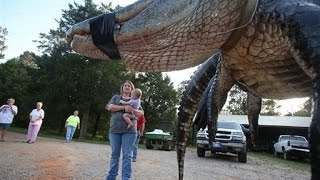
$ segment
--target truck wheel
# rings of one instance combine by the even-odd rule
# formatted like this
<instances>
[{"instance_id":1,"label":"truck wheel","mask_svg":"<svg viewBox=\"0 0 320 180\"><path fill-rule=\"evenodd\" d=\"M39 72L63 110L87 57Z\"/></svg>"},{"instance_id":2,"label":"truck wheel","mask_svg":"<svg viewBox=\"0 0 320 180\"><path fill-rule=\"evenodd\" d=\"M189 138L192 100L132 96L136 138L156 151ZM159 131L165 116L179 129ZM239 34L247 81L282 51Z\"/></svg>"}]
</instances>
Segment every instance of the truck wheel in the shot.
<instances>
[{"instance_id":1,"label":"truck wheel","mask_svg":"<svg viewBox=\"0 0 320 180\"><path fill-rule=\"evenodd\" d=\"M198 157L205 157L205 149L200 147L197 147L197 153Z\"/></svg>"},{"instance_id":2,"label":"truck wheel","mask_svg":"<svg viewBox=\"0 0 320 180\"><path fill-rule=\"evenodd\" d=\"M172 148L172 141L165 141L163 144L163 149L166 151L170 151Z\"/></svg>"},{"instance_id":3,"label":"truck wheel","mask_svg":"<svg viewBox=\"0 0 320 180\"><path fill-rule=\"evenodd\" d=\"M242 163L246 163L247 161L247 152L239 152L238 155L238 161Z\"/></svg>"},{"instance_id":4,"label":"truck wheel","mask_svg":"<svg viewBox=\"0 0 320 180\"><path fill-rule=\"evenodd\" d=\"M147 139L149 140L146 140L146 148L149 149L153 149L153 147L151 143L151 140Z\"/></svg>"},{"instance_id":5,"label":"truck wheel","mask_svg":"<svg viewBox=\"0 0 320 180\"><path fill-rule=\"evenodd\" d=\"M285 151L283 151L283 156L285 160L289 160L290 159L290 155Z\"/></svg>"}]
</instances>

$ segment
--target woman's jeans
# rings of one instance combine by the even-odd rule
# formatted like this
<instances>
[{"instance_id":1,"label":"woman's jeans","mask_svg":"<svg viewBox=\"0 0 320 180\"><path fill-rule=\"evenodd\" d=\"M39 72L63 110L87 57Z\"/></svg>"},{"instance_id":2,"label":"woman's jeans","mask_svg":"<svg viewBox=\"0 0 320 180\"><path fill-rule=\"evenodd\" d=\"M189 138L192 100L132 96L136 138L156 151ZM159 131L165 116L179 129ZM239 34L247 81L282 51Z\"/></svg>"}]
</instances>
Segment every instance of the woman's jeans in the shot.
<instances>
[{"instance_id":1,"label":"woman's jeans","mask_svg":"<svg viewBox=\"0 0 320 180\"><path fill-rule=\"evenodd\" d=\"M122 155L123 153L122 162L122 180L130 180L132 170L131 166L132 160L132 149L133 145L135 142L137 134L135 133L109 133L109 138L112 152L111 154L110 165L110 169L107 176L106 180L115 180L117 175L118 175L119 162L121 150L122 147Z\"/></svg>"},{"instance_id":2,"label":"woman's jeans","mask_svg":"<svg viewBox=\"0 0 320 180\"><path fill-rule=\"evenodd\" d=\"M71 141L75 132L76 128L76 127L69 125L67 125L66 140L67 141Z\"/></svg>"}]
</instances>

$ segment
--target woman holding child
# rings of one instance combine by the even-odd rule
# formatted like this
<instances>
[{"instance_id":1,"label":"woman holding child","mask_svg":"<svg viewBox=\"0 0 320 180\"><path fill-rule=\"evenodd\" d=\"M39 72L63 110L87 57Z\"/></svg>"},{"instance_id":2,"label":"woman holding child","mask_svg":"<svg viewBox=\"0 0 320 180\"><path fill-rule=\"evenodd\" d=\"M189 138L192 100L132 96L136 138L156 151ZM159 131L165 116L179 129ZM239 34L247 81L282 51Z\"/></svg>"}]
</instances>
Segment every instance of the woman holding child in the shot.
<instances>
[{"instance_id":1,"label":"woman holding child","mask_svg":"<svg viewBox=\"0 0 320 180\"><path fill-rule=\"evenodd\" d=\"M121 104L120 101L130 101L131 92L134 88L133 82L129 81L125 81L122 85L120 91L120 95L114 95L108 103L106 109L111 112L110 126L109 133L109 137L111 148L112 153L111 154L110 165L110 169L107 175L107 180L115 180L118 174L119 162L121 150L123 155L122 160L122 180L129 180L131 177L132 167L131 169L132 155L132 148L136 138L137 134L136 123L137 125L137 117L144 115L142 108L140 106L139 110L135 110L130 106ZM131 120L133 125L128 128L127 129L128 125L123 118L123 113L130 113L134 112L135 117Z\"/></svg>"}]
</instances>

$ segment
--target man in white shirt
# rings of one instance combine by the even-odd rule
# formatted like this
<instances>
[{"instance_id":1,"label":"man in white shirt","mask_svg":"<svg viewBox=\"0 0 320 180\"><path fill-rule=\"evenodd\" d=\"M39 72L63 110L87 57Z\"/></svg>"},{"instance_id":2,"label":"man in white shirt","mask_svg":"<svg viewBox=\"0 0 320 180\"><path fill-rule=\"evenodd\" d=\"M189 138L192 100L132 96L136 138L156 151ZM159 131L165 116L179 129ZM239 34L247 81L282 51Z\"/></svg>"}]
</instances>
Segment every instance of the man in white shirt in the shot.
<instances>
[{"instance_id":1,"label":"man in white shirt","mask_svg":"<svg viewBox=\"0 0 320 180\"><path fill-rule=\"evenodd\" d=\"M7 104L1 106L0 109L0 126L2 131L1 134L1 140L2 142L6 141L6 139L7 131L11 124L15 115L18 113L18 109L17 106L13 105L15 103L15 99L11 98L10 97L7 101Z\"/></svg>"}]
</instances>

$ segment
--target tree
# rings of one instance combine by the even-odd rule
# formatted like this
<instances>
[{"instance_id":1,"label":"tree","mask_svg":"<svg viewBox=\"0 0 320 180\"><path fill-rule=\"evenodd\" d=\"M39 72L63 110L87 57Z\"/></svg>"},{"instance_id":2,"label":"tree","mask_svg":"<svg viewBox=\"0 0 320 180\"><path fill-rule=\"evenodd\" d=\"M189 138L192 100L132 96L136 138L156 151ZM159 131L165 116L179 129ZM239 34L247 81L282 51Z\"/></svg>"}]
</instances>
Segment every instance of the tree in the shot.
<instances>
[{"instance_id":1,"label":"tree","mask_svg":"<svg viewBox=\"0 0 320 180\"><path fill-rule=\"evenodd\" d=\"M62 18L57 21L59 25L56 30L50 30L48 34L40 33L40 40L34 41L39 43L38 48L42 50L43 54L51 55L56 54L65 55L72 52L72 50L66 39L66 32L75 24L85 20L99 15L106 12L112 12L113 10L111 7L112 4L106 5L102 3L102 7L99 7L90 0L84 0L84 5L79 4L75 2L68 5L69 9L66 10L62 10Z\"/></svg>"},{"instance_id":2,"label":"tree","mask_svg":"<svg viewBox=\"0 0 320 180\"><path fill-rule=\"evenodd\" d=\"M7 29L0 26L0 59L3 59L4 57L4 52L7 48L7 45L6 47L5 42L6 38L5 38L8 32Z\"/></svg>"},{"instance_id":3,"label":"tree","mask_svg":"<svg viewBox=\"0 0 320 180\"><path fill-rule=\"evenodd\" d=\"M19 56L18 61L19 61L24 65L34 69L37 69L38 67L36 63L36 55L32 52L26 51L21 55Z\"/></svg>"},{"instance_id":4,"label":"tree","mask_svg":"<svg viewBox=\"0 0 320 180\"><path fill-rule=\"evenodd\" d=\"M90 120L95 119L90 117L101 117L105 109L95 107L104 107L107 99L109 99L114 91L106 92L106 90L113 89L113 85L111 89L109 84L117 85L117 91L120 86L118 82L122 82L127 78L132 76L124 66L120 63L98 61L78 55L74 54L66 40L65 33L71 26L86 19L99 15L105 12L112 12L111 4L99 7L90 0L84 0L84 5L76 3L69 5L67 10L62 10L62 18L58 21L59 27L55 30L50 30L48 34L41 33L39 43L38 49L41 49L44 55L45 62L41 64L45 67L40 67L40 71L46 72L44 77L49 83L47 86L48 93L46 98L49 100L51 108L49 114L54 114L58 115L59 122L49 120L57 125L63 128L64 116L75 109L79 109L79 116L82 114L81 125L80 138L85 138L88 128L90 128ZM112 73L117 74L117 77L111 74ZM120 70L116 73L114 70ZM114 83L106 83L112 81Z\"/></svg>"},{"instance_id":5,"label":"tree","mask_svg":"<svg viewBox=\"0 0 320 180\"><path fill-rule=\"evenodd\" d=\"M135 86L141 89L143 93L142 98L142 106L144 110L147 120L146 127L146 131L152 130L158 126L161 122L165 122L171 125L173 128L177 119L177 109L176 105L178 104L178 92L174 89L173 84L168 76L163 77L162 73L145 73L143 74L139 74L137 79L135 81ZM166 131L170 131L173 129L163 129Z\"/></svg>"},{"instance_id":6,"label":"tree","mask_svg":"<svg viewBox=\"0 0 320 180\"><path fill-rule=\"evenodd\" d=\"M31 77L28 72L28 68L26 67L22 64L16 59L11 59L2 64L0 64L0 94L1 100L7 101L5 100L9 98L10 97L12 97L16 99L16 104L19 108L19 113L15 119L17 119L13 122L16 124L23 123L27 119L23 116L24 112L28 111L31 109L20 108L21 107L27 107L28 100L30 93ZM19 122L20 119L23 122ZM2 102L2 104L4 103L6 102Z\"/></svg>"},{"instance_id":7,"label":"tree","mask_svg":"<svg viewBox=\"0 0 320 180\"><path fill-rule=\"evenodd\" d=\"M238 115L243 115L247 113L247 96L246 92L242 91L237 85L234 85L229 92L229 96L228 99L229 99L228 103L226 107L227 112L231 114Z\"/></svg>"},{"instance_id":8,"label":"tree","mask_svg":"<svg viewBox=\"0 0 320 180\"><path fill-rule=\"evenodd\" d=\"M5 97L9 95L12 96L16 97L26 93L26 85L27 87L29 82L30 84L30 78L28 75L27 69L20 63L16 59L12 59L3 64L0 64L0 97Z\"/></svg>"},{"instance_id":9,"label":"tree","mask_svg":"<svg viewBox=\"0 0 320 180\"><path fill-rule=\"evenodd\" d=\"M262 101L262 106L261 115L267 115L276 116L280 115L280 112L277 110L282 106L277 105L277 102L273 100L269 99L265 100Z\"/></svg>"},{"instance_id":10,"label":"tree","mask_svg":"<svg viewBox=\"0 0 320 180\"><path fill-rule=\"evenodd\" d=\"M311 115L312 103L311 98L309 98L302 104L304 105L300 106L300 110L297 111L292 114L295 116L301 116L310 117Z\"/></svg>"},{"instance_id":11,"label":"tree","mask_svg":"<svg viewBox=\"0 0 320 180\"><path fill-rule=\"evenodd\" d=\"M179 82L178 88L177 92L178 90L178 99L181 99L184 91L185 91L186 88L189 82L189 80L186 80L182 81L180 84Z\"/></svg>"}]
</instances>

